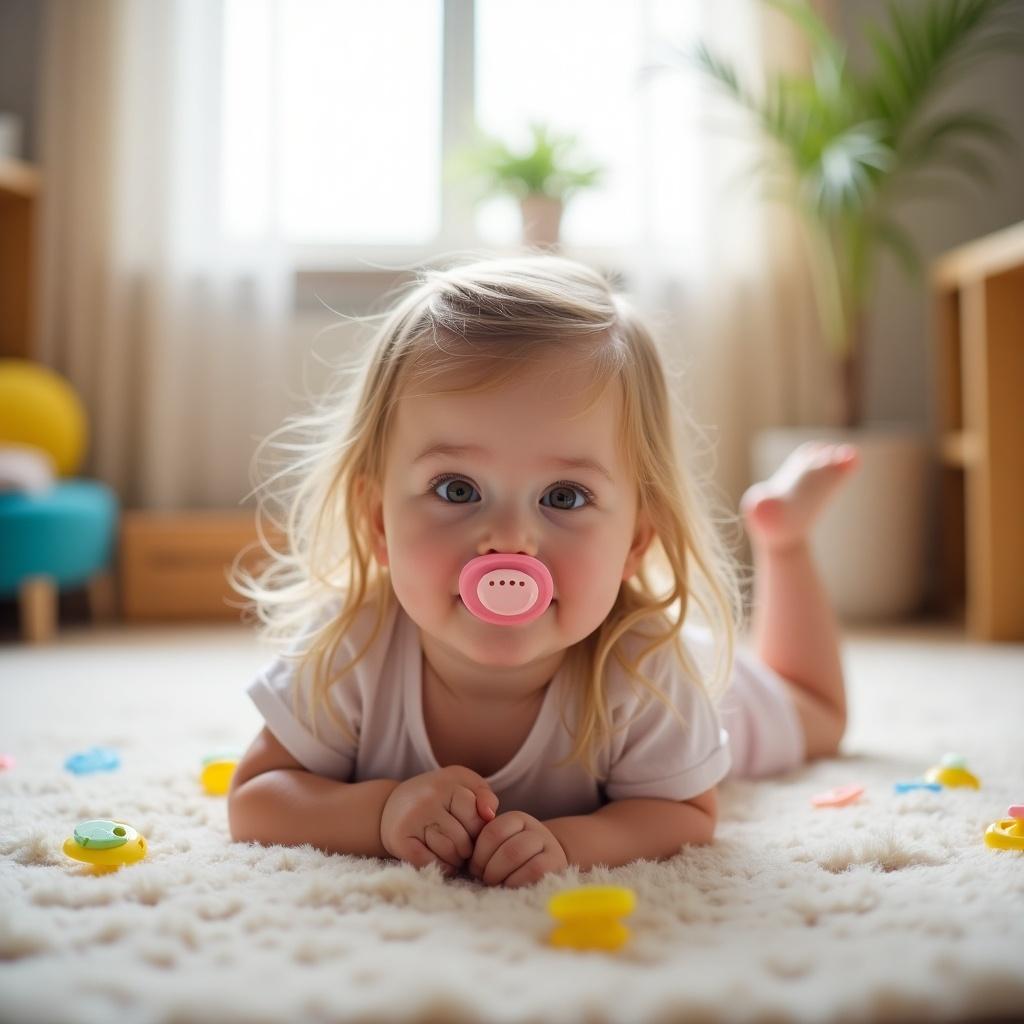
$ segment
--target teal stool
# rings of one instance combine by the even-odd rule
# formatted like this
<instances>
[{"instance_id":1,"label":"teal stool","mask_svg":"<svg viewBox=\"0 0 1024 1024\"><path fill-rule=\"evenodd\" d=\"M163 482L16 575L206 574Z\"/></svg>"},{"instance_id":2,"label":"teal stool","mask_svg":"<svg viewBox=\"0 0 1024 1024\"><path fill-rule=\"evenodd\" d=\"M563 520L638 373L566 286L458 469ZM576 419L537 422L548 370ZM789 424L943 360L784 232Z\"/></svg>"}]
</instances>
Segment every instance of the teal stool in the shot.
<instances>
[{"instance_id":1,"label":"teal stool","mask_svg":"<svg viewBox=\"0 0 1024 1024\"><path fill-rule=\"evenodd\" d=\"M17 492L0 493L0 597L18 596L23 633L27 639L36 642L50 639L56 626L59 590L89 586L93 612L104 598L97 596L110 586L107 571L111 563L118 522L119 503L112 489L97 481L75 478L58 480L50 491L36 495Z\"/></svg>"}]
</instances>

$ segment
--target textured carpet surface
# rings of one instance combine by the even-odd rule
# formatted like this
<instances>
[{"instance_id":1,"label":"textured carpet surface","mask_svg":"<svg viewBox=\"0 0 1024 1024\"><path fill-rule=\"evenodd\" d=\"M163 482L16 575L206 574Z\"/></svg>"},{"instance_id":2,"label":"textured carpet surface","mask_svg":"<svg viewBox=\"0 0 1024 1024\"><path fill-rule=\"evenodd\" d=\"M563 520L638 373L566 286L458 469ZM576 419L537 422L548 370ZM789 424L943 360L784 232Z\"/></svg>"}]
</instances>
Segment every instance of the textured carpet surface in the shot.
<instances>
[{"instance_id":1,"label":"textured carpet surface","mask_svg":"<svg viewBox=\"0 0 1024 1024\"><path fill-rule=\"evenodd\" d=\"M196 779L204 755L247 744L260 723L242 688L266 656L241 629L67 633L54 648L0 648L0 752L16 756L16 768L0 772L0 1020L14 1022L276 1022L350 1020L601 1022L734 1021L980 1020L1024 1018L1024 853L992 851L981 842L986 825L1024 798L1024 648L970 646L939 634L896 633L851 638L846 647L852 721L842 756L777 779L724 785L717 841L664 862L568 875L523 891L491 890L392 863L325 856L311 849L231 844L223 799L204 795ZM613 882L637 890L631 942L615 955L560 952L547 946L546 899L557 889L580 882ZM64 856L60 845L82 819L121 817L149 839L148 858L111 876L96 877ZM982 789L894 795L893 782L918 776L947 751L959 751L982 780ZM119 748L123 766L114 773L75 777L62 768L66 756L96 744ZM842 809L813 809L810 796L848 781L866 785L862 802Z\"/></svg>"}]
</instances>

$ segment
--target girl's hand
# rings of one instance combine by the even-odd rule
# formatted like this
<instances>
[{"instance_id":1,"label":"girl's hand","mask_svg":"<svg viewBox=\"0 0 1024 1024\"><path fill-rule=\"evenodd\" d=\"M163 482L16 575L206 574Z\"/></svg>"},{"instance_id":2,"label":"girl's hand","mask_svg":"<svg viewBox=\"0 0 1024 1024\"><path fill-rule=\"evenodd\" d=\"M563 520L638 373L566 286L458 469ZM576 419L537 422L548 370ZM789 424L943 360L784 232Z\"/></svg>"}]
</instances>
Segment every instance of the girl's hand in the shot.
<instances>
[{"instance_id":1,"label":"girl's hand","mask_svg":"<svg viewBox=\"0 0 1024 1024\"><path fill-rule=\"evenodd\" d=\"M511 888L531 885L548 873L563 871L568 865L566 853L554 834L539 820L521 811L511 811L497 816L484 826L477 839L469 865L469 873L489 886L502 884Z\"/></svg>"},{"instance_id":2,"label":"girl's hand","mask_svg":"<svg viewBox=\"0 0 1024 1024\"><path fill-rule=\"evenodd\" d=\"M380 825L380 841L390 855L418 867L437 862L447 877L456 874L473 853L473 843L487 822L495 818L499 800L482 776L463 766L450 766L416 776L401 783L392 791L383 808Z\"/></svg>"}]
</instances>

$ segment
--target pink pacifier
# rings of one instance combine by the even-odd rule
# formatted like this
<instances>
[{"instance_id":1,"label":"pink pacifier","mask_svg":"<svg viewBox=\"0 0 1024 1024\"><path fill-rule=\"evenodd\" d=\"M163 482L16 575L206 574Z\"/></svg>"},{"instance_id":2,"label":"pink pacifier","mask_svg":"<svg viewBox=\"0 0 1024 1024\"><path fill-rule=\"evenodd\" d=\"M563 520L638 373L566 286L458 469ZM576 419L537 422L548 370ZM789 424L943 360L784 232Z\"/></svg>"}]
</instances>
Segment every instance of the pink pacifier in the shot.
<instances>
[{"instance_id":1,"label":"pink pacifier","mask_svg":"<svg viewBox=\"0 0 1024 1024\"><path fill-rule=\"evenodd\" d=\"M460 575L459 584L460 595L467 609L481 620L496 624L516 624L528 622L540 616L550 604L553 592L553 582L549 571L543 563L531 556L513 553L477 556L465 565Z\"/></svg>"}]
</instances>

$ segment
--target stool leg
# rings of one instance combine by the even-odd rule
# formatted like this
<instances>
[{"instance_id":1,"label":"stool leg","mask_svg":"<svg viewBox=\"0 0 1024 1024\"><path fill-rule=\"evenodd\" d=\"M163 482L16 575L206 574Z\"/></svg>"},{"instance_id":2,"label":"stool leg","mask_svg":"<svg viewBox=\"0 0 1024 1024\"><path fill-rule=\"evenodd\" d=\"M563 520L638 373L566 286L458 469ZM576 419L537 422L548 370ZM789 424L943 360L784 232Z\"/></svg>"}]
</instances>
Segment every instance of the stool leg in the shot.
<instances>
[{"instance_id":1,"label":"stool leg","mask_svg":"<svg viewBox=\"0 0 1024 1024\"><path fill-rule=\"evenodd\" d=\"M116 598L113 578L110 572L101 572L96 574L88 580L86 585L88 605L93 624L106 624L112 622L116 617Z\"/></svg>"},{"instance_id":2,"label":"stool leg","mask_svg":"<svg viewBox=\"0 0 1024 1024\"><path fill-rule=\"evenodd\" d=\"M45 576L33 576L24 580L19 587L19 606L22 636L28 643L44 643L52 640L56 633L58 613L58 590L52 578Z\"/></svg>"}]
</instances>

